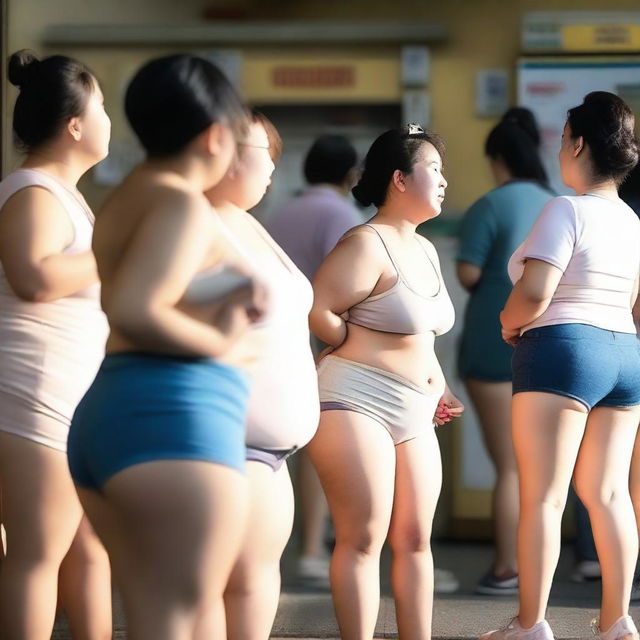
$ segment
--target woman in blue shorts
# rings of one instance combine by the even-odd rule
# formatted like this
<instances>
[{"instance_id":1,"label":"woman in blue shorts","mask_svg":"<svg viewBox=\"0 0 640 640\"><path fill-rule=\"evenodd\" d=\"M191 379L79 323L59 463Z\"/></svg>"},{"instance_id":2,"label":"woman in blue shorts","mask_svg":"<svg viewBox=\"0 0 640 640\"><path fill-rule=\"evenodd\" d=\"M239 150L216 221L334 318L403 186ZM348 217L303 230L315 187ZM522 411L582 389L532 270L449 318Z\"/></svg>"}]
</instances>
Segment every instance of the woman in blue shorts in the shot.
<instances>
[{"instance_id":1,"label":"woman in blue shorts","mask_svg":"<svg viewBox=\"0 0 640 640\"><path fill-rule=\"evenodd\" d=\"M636 640L639 634L627 612L638 547L628 483L631 454L640 416L640 356L631 309L637 296L640 259L640 220L618 196L618 186L638 160L638 144L634 134L634 117L628 106L614 94L596 91L587 95L581 105L569 110L559 155L563 181L579 195L554 198L544 209L526 240L513 255L508 268L515 285L501 316L504 339L516 346L513 358L513 437L520 482L520 518L518 536L518 557L520 577L520 604L518 616L502 629L481 635L481 640L550 640L554 637L544 616L560 549L560 522L572 476L577 493L589 512L602 572L602 599L600 617L591 626L601 640Z\"/></svg>"},{"instance_id":2,"label":"woman in blue shorts","mask_svg":"<svg viewBox=\"0 0 640 640\"><path fill-rule=\"evenodd\" d=\"M68 449L70 469L85 511L107 549L124 602L130 639L179 640L222 637L224 622L222 595L244 531L247 508L244 431L248 384L240 369L220 361L252 321L254 290L250 279L215 274L224 248L213 211L203 194L223 177L235 153L235 140L244 133L247 118L241 101L221 72L208 61L189 55L175 55L151 61L139 70L127 89L125 105L128 120L147 153L147 160L134 170L116 190L97 216L93 246L102 283L102 301L111 329L105 358L94 382L77 409L71 425Z\"/></svg>"}]
</instances>

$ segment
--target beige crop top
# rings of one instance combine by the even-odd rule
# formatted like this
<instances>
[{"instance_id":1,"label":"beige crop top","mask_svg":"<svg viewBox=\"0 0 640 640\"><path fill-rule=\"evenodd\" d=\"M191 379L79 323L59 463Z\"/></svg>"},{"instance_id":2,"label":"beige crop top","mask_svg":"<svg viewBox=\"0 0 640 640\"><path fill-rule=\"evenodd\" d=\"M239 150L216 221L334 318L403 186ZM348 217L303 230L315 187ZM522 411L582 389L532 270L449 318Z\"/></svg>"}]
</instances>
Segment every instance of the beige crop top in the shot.
<instances>
[{"instance_id":1,"label":"beige crop top","mask_svg":"<svg viewBox=\"0 0 640 640\"><path fill-rule=\"evenodd\" d=\"M409 335L414 335L432 332L436 335L440 335L450 330L453 325L455 316L453 306L443 281L436 255L434 260L426 250L422 242L418 241L438 279L438 291L432 296L425 296L418 293L410 286L380 233L372 225L365 225L373 230L378 235L397 274L397 280L391 288L381 293L368 297L348 310L348 322L374 330Z\"/></svg>"}]
</instances>

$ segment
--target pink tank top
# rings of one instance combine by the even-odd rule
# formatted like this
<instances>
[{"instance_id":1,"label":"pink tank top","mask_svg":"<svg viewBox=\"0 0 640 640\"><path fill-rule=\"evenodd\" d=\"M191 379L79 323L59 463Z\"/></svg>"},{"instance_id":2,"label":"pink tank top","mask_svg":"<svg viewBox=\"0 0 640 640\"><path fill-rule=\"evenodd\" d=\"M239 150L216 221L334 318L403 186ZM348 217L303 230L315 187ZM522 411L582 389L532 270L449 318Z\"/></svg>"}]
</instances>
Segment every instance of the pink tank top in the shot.
<instances>
[{"instance_id":1,"label":"pink tank top","mask_svg":"<svg viewBox=\"0 0 640 640\"><path fill-rule=\"evenodd\" d=\"M103 357L108 325L100 306L100 286L96 284L70 296L49 302L30 302L22 300L13 292L0 263L0 390L33 407L38 411L59 421L69 422L78 403L91 382ZM12 195L25 188L35 186L45 189L58 199L68 216L74 231L74 238L63 252L70 254L90 250L93 227L93 214L81 194L74 188L64 184L46 172L30 169L19 169L0 182L0 210Z\"/></svg>"},{"instance_id":2,"label":"pink tank top","mask_svg":"<svg viewBox=\"0 0 640 640\"><path fill-rule=\"evenodd\" d=\"M411 335L433 332L437 336L450 330L454 322L454 309L437 264L428 254L422 243L418 241L438 279L438 291L432 296L424 296L413 290L405 278L379 232L372 225L364 225L375 231L383 245L397 274L397 280L391 288L381 293L370 296L348 310L348 322L379 331Z\"/></svg>"},{"instance_id":3,"label":"pink tank top","mask_svg":"<svg viewBox=\"0 0 640 640\"><path fill-rule=\"evenodd\" d=\"M251 392L248 406L246 444L252 447L283 450L302 447L308 443L316 432L319 420L319 403L317 373L310 345L308 319L313 300L313 292L308 280L258 222L250 218L251 223L264 242L273 252L278 261L248 253L227 227L229 240L255 271L266 288L269 305L266 316L253 330L261 333L261 344L266 350L255 367L251 368Z\"/></svg>"}]
</instances>

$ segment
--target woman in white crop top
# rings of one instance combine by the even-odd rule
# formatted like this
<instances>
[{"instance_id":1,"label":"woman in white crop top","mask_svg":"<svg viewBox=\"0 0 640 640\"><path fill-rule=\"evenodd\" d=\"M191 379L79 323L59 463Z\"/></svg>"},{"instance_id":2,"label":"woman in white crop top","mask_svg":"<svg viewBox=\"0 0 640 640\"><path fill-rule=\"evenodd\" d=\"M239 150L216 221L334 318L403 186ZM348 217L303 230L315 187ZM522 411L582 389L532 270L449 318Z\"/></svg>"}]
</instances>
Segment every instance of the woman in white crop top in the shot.
<instances>
[{"instance_id":1,"label":"woman in white crop top","mask_svg":"<svg viewBox=\"0 0 640 640\"><path fill-rule=\"evenodd\" d=\"M311 284L253 216L248 213L264 196L281 149L281 140L273 124L262 114L254 111L247 137L240 144L239 158L220 184L206 194L229 232L230 240L244 261L248 262L264 284L268 305L267 313L237 350L226 355L225 361L243 366L242 349L254 349L252 342L259 343L264 356L246 367L252 379L247 415L247 469L251 503L247 528L240 552L225 592L227 635L228 640L263 640L269 636L276 612L280 590L280 558L291 533L294 512L293 495L286 459L291 454L307 444L317 429L319 414L317 375L309 341L308 316L313 298Z\"/></svg>"},{"instance_id":2,"label":"woman in white crop top","mask_svg":"<svg viewBox=\"0 0 640 640\"><path fill-rule=\"evenodd\" d=\"M640 416L640 354L631 310L637 295L640 260L640 222L634 212L618 198L617 187L638 160L638 145L634 135L634 116L622 99L604 91L588 94L581 105L569 110L559 155L563 181L579 195L555 198L545 207L524 244L515 251L508 269L515 286L501 314L504 339L516 346L513 358L513 437L520 482L520 520L518 536L518 559L520 575L520 605L518 615L506 628L481 635L482 640L530 639L549 640L554 636L544 617L560 547L560 521L572 477L578 495L589 512L602 573L602 602L599 620L592 622L593 631L604 640L637 640L639 634L627 613L638 546L629 487L630 458Z\"/></svg>"},{"instance_id":3,"label":"woman in white crop top","mask_svg":"<svg viewBox=\"0 0 640 640\"><path fill-rule=\"evenodd\" d=\"M0 616L3 638L43 638L51 636L59 590L74 636L92 639L111 637L110 575L107 555L85 519L69 473L66 455L68 431L73 412L95 374L103 356L108 327L100 306L98 276L91 246L94 216L76 186L80 177L107 154L111 123L104 110L101 90L89 69L76 60L57 55L39 61L26 50L13 54L9 62L9 80L20 89L14 111L13 128L21 150L27 151L22 167L0 182L0 427L0 475L2 479L3 520L7 538L7 554L0 573Z\"/></svg>"},{"instance_id":4,"label":"woman in white crop top","mask_svg":"<svg viewBox=\"0 0 640 640\"><path fill-rule=\"evenodd\" d=\"M387 536L393 551L392 578L400 638L431 638L433 566L429 542L433 516L441 484L440 452L432 423L443 424L463 412L460 402L450 393L434 351L435 336L448 331L453 323L453 308L442 279L437 253L430 242L416 233L417 225L439 215L447 183L442 174L442 141L415 124L404 129L388 131L377 138L367 154L363 176L352 192L364 204L375 204L379 210L369 223L349 231L321 265L314 280L315 301L310 317L311 331L333 348L318 364L321 416L319 429L308 448L325 490L335 525L336 544L331 563L331 585L341 637L346 640L372 638L379 608L379 554Z\"/></svg>"}]
</instances>

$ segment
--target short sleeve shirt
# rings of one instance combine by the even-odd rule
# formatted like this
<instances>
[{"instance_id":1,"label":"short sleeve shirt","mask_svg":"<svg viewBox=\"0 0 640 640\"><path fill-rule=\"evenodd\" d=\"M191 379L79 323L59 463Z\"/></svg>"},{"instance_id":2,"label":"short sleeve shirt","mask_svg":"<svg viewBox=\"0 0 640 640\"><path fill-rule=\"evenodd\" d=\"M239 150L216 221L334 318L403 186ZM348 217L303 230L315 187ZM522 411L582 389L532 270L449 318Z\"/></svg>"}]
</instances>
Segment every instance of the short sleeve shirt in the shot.
<instances>
[{"instance_id":1,"label":"short sleeve shirt","mask_svg":"<svg viewBox=\"0 0 640 640\"><path fill-rule=\"evenodd\" d=\"M613 331L636 333L631 314L631 297L640 267L640 222L632 209L621 200L614 200L595 195L588 194L581 196L562 196L549 201L526 240L514 253L509 263L509 275L514 283L521 277L526 259L536 259L552 265L562 271L560 282L546 311L530 325L523 327L523 331L535 327L569 323L584 323Z\"/></svg>"}]
</instances>

